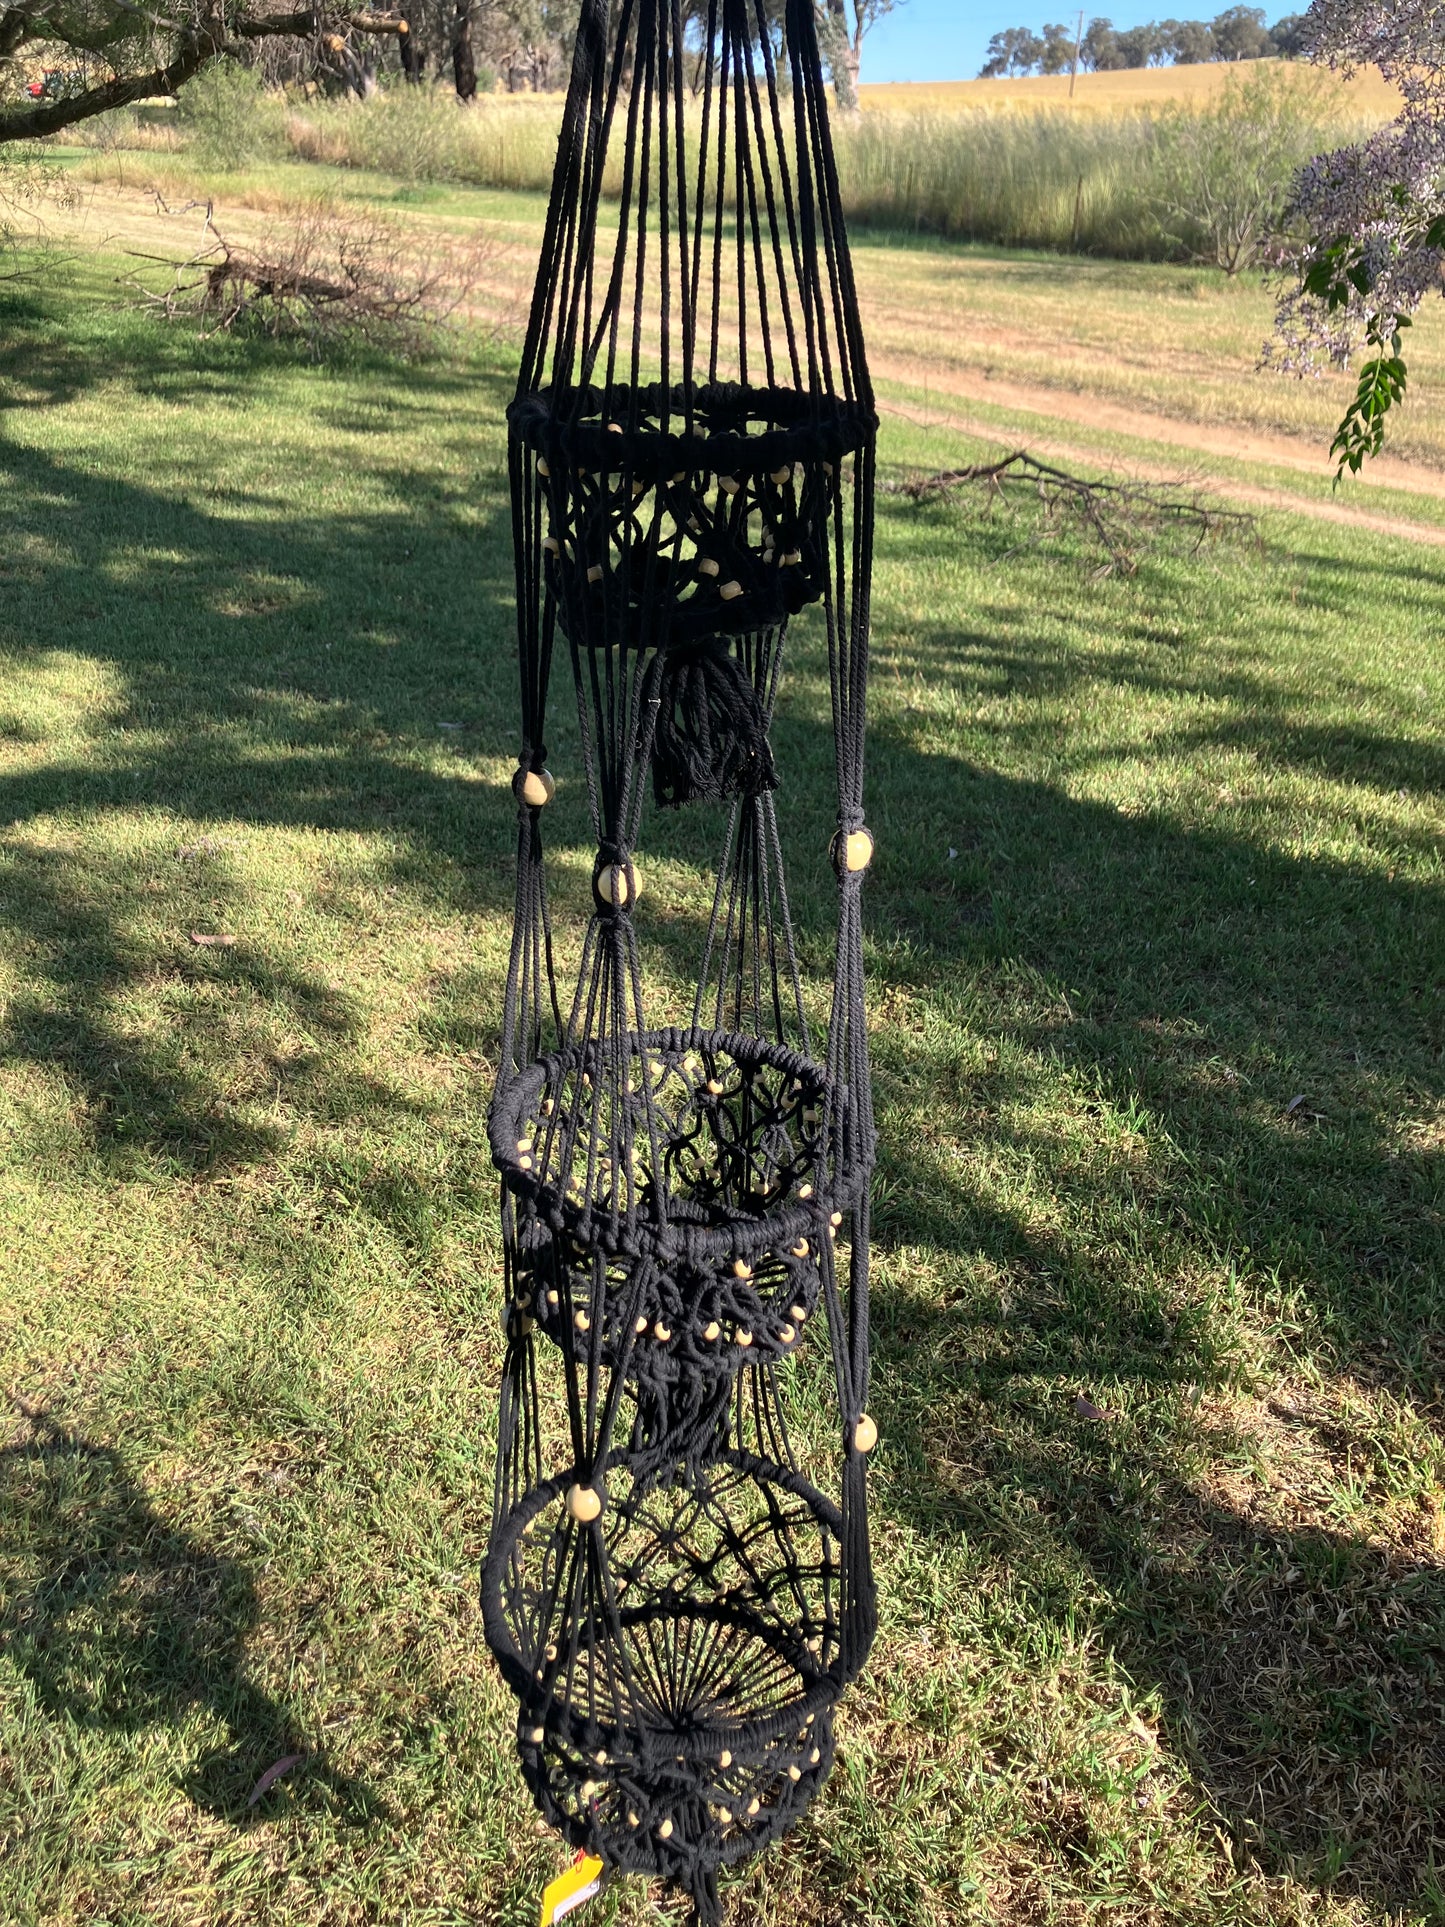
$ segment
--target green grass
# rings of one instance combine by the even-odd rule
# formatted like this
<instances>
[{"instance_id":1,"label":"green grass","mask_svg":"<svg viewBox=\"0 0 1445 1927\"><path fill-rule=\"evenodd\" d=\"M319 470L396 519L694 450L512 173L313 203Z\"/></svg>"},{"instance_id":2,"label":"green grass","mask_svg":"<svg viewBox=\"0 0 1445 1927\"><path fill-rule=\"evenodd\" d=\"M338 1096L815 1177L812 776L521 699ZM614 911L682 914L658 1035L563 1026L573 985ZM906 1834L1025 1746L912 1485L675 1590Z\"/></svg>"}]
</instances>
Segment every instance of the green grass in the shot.
<instances>
[{"instance_id":1,"label":"green grass","mask_svg":"<svg viewBox=\"0 0 1445 1927\"><path fill-rule=\"evenodd\" d=\"M884 1623L873 1665L846 1705L840 1768L808 1824L740 1883L735 1919L813 1927L1060 1922L1346 1924L1445 1919L1445 1458L1439 1431L1445 1362L1444 589L1434 551L1279 517L1264 548L1153 556L1133 580L1094 579L1092 554L1029 521L882 501L869 805L880 848L867 903L880 1133L873 1408L885 1432L872 1484ZM500 1357L498 1231L485 1139L510 904L514 674L501 413L511 374L506 343L410 367L371 359L319 370L268 344L197 341L118 308L103 260L47 294L8 291L0 325L6 537L0 561L0 1375L11 1398L0 1465L0 1919L22 1923L523 1923L561 1856L524 1801L476 1606ZM778 728L787 833L812 995L827 964L826 682L815 628L801 624ZM686 817L649 827L641 926L664 983L694 944L712 839ZM557 704L559 904L574 933L586 876L574 739ZM624 1881L586 1917L635 1927L682 1912ZM936 441L890 420L886 467L934 461ZM307 1758L251 1811L249 1788L290 1752Z\"/></svg>"}]
</instances>

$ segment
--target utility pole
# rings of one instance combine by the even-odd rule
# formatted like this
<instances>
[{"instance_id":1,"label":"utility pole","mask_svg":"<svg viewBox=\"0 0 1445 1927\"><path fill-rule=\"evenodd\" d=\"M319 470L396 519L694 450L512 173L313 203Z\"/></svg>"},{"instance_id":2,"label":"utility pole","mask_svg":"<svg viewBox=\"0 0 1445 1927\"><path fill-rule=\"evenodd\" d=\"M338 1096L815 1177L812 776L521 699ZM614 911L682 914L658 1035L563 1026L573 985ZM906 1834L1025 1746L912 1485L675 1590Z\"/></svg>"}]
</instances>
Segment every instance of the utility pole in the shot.
<instances>
[{"instance_id":1,"label":"utility pole","mask_svg":"<svg viewBox=\"0 0 1445 1927\"><path fill-rule=\"evenodd\" d=\"M1073 99L1081 53L1084 25L1084 12L1081 8L1078 18L1078 26L1070 79L1069 98Z\"/></svg>"}]
</instances>

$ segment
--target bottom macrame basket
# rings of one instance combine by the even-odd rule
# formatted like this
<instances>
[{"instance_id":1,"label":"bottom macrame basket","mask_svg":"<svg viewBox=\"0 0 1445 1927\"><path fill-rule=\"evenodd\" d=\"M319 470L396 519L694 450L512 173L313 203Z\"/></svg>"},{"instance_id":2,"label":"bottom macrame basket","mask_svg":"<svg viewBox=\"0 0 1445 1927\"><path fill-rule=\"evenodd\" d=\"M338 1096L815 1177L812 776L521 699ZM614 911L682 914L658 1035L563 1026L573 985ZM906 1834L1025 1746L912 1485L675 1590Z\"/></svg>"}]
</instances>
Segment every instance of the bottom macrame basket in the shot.
<instances>
[{"instance_id":1,"label":"bottom macrame basket","mask_svg":"<svg viewBox=\"0 0 1445 1927\"><path fill-rule=\"evenodd\" d=\"M668 1480L641 1474L622 1453L608 1461L605 1506L595 1523L578 1523L567 1507L572 1473L536 1486L497 1526L482 1577L487 1640L520 1701L518 1733L522 1769L545 1816L573 1842L619 1870L658 1876L692 1891L702 1922L720 1921L717 1871L754 1853L800 1819L833 1763L832 1711L842 1686L839 1655L841 1514L799 1474L749 1453L731 1450L703 1468L679 1468Z\"/></svg>"}]
</instances>

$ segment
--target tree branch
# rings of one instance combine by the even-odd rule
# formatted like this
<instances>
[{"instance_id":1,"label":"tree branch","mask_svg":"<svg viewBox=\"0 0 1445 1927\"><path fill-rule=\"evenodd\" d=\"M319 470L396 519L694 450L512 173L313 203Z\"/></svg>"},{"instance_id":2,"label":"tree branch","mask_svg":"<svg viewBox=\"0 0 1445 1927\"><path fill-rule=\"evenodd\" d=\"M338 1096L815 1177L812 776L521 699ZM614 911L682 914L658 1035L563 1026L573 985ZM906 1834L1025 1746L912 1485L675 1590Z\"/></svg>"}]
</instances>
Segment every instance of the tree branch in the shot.
<instances>
[{"instance_id":1,"label":"tree branch","mask_svg":"<svg viewBox=\"0 0 1445 1927\"><path fill-rule=\"evenodd\" d=\"M223 50L222 45L210 32L192 30L185 35L179 55L167 66L150 72L115 78L71 97L0 115L0 144L39 138L59 131L79 121L142 100L172 95Z\"/></svg>"},{"instance_id":2,"label":"tree branch","mask_svg":"<svg viewBox=\"0 0 1445 1927\"><path fill-rule=\"evenodd\" d=\"M145 72L116 77L73 95L0 114L0 144L41 138L103 113L142 101L173 95L205 66L225 52L230 41L282 36L309 38L321 32L326 19L321 8L312 6L288 13L241 18L224 31L218 26L181 29L179 50L168 65ZM407 35L410 23L401 15L365 12L338 16L336 25L365 33ZM15 44L28 37L30 16L22 9L12 9L0 16L0 52L8 36L19 33ZM142 13L154 22L156 17L124 0L114 0L126 12Z\"/></svg>"}]
</instances>

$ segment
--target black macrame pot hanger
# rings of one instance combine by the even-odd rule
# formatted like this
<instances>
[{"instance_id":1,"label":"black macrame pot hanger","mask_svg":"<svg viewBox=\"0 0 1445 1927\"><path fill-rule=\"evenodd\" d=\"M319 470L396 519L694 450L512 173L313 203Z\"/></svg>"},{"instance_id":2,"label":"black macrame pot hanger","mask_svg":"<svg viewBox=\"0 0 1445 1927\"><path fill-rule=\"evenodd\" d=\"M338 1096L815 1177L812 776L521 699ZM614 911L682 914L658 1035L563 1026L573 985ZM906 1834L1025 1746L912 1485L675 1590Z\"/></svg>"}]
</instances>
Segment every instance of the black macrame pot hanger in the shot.
<instances>
[{"instance_id":1,"label":"black macrame pot hanger","mask_svg":"<svg viewBox=\"0 0 1445 1927\"><path fill-rule=\"evenodd\" d=\"M584 0L522 371L509 419L522 685L517 907L490 1142L502 1180L506 1341L495 1508L481 1592L487 1639L517 1699L520 1766L545 1818L612 1868L662 1877L691 1893L705 1927L722 1922L718 1878L798 1820L830 1771L836 1702L866 1660L877 1622L866 1523L869 1203L874 1137L863 999L861 887L873 849L862 806L876 420L841 213L811 1L725 0L684 28L680 0ZM783 869L772 722L789 622L816 607L826 636L836 756L837 939L827 1034L811 1038ZM689 1024L650 1023L635 913L643 886L637 841L649 797L655 807L718 806L725 825ZM560 993L541 832L554 789L544 738L556 654L570 666L596 857L576 984ZM787 1421L794 1356L821 1345L835 1402L833 1450L796 1450Z\"/></svg>"}]
</instances>

